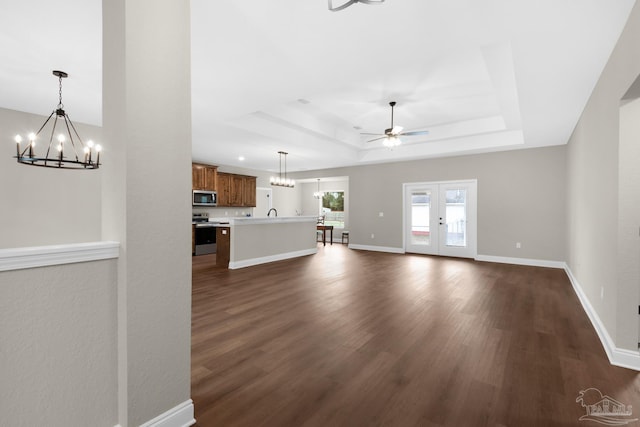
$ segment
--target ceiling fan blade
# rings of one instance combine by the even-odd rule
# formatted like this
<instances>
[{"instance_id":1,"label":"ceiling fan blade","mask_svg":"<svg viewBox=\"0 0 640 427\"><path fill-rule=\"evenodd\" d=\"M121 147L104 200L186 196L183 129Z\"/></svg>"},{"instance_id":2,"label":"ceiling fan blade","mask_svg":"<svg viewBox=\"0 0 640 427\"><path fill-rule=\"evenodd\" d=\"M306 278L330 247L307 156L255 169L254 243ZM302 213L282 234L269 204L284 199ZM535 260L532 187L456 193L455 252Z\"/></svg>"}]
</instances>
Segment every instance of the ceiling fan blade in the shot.
<instances>
[{"instance_id":1,"label":"ceiling fan blade","mask_svg":"<svg viewBox=\"0 0 640 427\"><path fill-rule=\"evenodd\" d=\"M372 5L379 4L383 3L385 0L357 0L361 3Z\"/></svg>"},{"instance_id":2,"label":"ceiling fan blade","mask_svg":"<svg viewBox=\"0 0 640 427\"><path fill-rule=\"evenodd\" d=\"M367 143L376 141L380 140L388 138L386 137L388 136L383 136L381 137L380 137L370 140L366 141L369 142Z\"/></svg>"},{"instance_id":3,"label":"ceiling fan blade","mask_svg":"<svg viewBox=\"0 0 640 427\"><path fill-rule=\"evenodd\" d=\"M332 2L332 0L328 0L328 9L333 12L341 11L342 10L359 1L360 0L350 0L345 3L342 5L334 8Z\"/></svg>"},{"instance_id":4,"label":"ceiling fan blade","mask_svg":"<svg viewBox=\"0 0 640 427\"><path fill-rule=\"evenodd\" d=\"M392 134L396 135L402 132L403 128L402 126L394 126L391 131L391 135Z\"/></svg>"},{"instance_id":5,"label":"ceiling fan blade","mask_svg":"<svg viewBox=\"0 0 640 427\"><path fill-rule=\"evenodd\" d=\"M424 130L420 131L404 132L400 133L400 135L405 136L412 136L421 135L425 135L429 134L429 131L427 130Z\"/></svg>"},{"instance_id":6,"label":"ceiling fan blade","mask_svg":"<svg viewBox=\"0 0 640 427\"><path fill-rule=\"evenodd\" d=\"M364 135L379 136L385 136L384 134L378 133L360 133L360 135Z\"/></svg>"}]
</instances>

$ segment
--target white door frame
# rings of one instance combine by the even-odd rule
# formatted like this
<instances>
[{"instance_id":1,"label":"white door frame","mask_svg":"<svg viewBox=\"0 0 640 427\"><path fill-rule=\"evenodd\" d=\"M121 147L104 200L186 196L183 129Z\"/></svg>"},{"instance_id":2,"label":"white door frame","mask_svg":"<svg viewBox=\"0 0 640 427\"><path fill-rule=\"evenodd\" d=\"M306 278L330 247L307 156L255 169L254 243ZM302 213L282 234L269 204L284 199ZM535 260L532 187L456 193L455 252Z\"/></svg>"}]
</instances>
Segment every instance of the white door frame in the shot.
<instances>
[{"instance_id":1,"label":"white door frame","mask_svg":"<svg viewBox=\"0 0 640 427\"><path fill-rule=\"evenodd\" d=\"M467 233L467 243L465 247L461 248L452 248L442 245L440 241L439 234L440 229L437 230L434 237L436 249L432 254L447 256L453 256L469 258L475 258L477 255L477 179L463 180L407 183L403 183L403 249L407 253L407 228L411 226L409 219L407 193L410 188L421 187L426 187L437 188L439 193L440 189L444 189L448 186L464 185L469 187L467 202L467 213L466 217ZM438 204L438 210L444 206L444 195L442 201L438 201L438 195L435 196L433 202ZM446 225L439 221L438 226Z\"/></svg>"}]
</instances>

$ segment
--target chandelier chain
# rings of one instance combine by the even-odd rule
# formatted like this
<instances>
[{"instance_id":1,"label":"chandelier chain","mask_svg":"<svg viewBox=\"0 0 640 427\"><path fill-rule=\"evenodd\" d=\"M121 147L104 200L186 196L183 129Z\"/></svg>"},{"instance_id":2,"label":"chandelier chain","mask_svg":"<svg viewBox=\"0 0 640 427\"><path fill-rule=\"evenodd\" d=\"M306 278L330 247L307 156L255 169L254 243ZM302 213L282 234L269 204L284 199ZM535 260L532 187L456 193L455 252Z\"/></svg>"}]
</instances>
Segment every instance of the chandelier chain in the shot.
<instances>
[{"instance_id":1,"label":"chandelier chain","mask_svg":"<svg viewBox=\"0 0 640 427\"><path fill-rule=\"evenodd\" d=\"M64 106L62 102L62 75L60 75L59 78L59 101L58 108L60 109L64 109Z\"/></svg>"}]
</instances>

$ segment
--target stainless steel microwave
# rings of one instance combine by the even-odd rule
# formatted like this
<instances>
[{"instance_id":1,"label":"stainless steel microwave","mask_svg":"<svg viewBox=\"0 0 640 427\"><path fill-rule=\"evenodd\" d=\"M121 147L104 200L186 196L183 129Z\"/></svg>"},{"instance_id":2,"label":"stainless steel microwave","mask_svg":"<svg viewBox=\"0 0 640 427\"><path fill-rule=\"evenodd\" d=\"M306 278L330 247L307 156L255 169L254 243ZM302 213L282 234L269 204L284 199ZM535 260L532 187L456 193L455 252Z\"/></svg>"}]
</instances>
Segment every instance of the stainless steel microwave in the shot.
<instances>
[{"instance_id":1,"label":"stainless steel microwave","mask_svg":"<svg viewBox=\"0 0 640 427\"><path fill-rule=\"evenodd\" d=\"M193 190L192 205L195 206L217 206L217 192L213 191Z\"/></svg>"}]
</instances>

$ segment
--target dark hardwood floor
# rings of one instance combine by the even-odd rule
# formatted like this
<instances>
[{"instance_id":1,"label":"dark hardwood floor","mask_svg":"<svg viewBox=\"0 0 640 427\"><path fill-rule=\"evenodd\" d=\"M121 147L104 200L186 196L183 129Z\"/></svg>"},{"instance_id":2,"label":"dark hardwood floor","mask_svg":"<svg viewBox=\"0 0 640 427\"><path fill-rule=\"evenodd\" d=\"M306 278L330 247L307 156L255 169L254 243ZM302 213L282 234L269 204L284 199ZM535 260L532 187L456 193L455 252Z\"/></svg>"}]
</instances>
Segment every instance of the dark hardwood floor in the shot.
<instances>
[{"instance_id":1,"label":"dark hardwood floor","mask_svg":"<svg viewBox=\"0 0 640 427\"><path fill-rule=\"evenodd\" d=\"M214 256L193 257L192 391L198 427L243 426L598 426L592 421L578 421L587 410L575 401L580 391L592 387L633 408L633 418L640 418L640 378L636 372L611 365L563 270L476 262L469 260L412 255L401 255L350 250L339 244L320 246L316 255L237 270L216 269Z\"/></svg>"}]
</instances>

